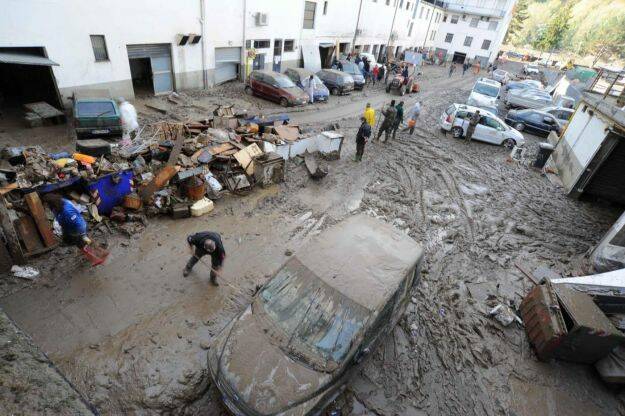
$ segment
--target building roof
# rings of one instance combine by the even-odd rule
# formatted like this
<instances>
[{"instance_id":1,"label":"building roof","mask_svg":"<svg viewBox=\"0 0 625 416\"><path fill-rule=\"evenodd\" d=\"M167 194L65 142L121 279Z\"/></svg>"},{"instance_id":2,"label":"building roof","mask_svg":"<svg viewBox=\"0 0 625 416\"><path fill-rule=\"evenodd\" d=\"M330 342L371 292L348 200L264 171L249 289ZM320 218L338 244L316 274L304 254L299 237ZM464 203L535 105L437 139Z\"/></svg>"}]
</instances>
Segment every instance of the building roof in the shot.
<instances>
[{"instance_id":1,"label":"building roof","mask_svg":"<svg viewBox=\"0 0 625 416\"><path fill-rule=\"evenodd\" d=\"M41 56L30 54L14 53L4 52L0 52L0 63L13 64L31 65L44 66L59 66L59 64L47 58Z\"/></svg>"},{"instance_id":2,"label":"building roof","mask_svg":"<svg viewBox=\"0 0 625 416\"><path fill-rule=\"evenodd\" d=\"M321 280L355 302L370 310L375 310L384 303L396 290L401 282L422 256L422 247L404 233L377 219L361 214L347 219L325 231L296 253L296 257Z\"/></svg>"},{"instance_id":3,"label":"building roof","mask_svg":"<svg viewBox=\"0 0 625 416\"><path fill-rule=\"evenodd\" d=\"M592 93L587 92L583 94L582 99L584 101L605 116L606 116L621 126L622 129L625 129L625 112L623 109L616 106L610 103L611 102L603 98L603 96L598 96Z\"/></svg>"}]
</instances>

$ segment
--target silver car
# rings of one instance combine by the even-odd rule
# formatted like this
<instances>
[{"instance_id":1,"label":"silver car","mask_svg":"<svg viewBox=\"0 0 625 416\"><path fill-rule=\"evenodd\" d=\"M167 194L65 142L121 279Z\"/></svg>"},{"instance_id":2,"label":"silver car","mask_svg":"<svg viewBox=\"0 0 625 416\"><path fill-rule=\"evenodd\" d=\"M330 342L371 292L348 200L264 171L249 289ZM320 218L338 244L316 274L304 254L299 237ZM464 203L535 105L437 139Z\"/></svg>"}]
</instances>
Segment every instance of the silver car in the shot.
<instances>
[{"instance_id":1,"label":"silver car","mask_svg":"<svg viewBox=\"0 0 625 416\"><path fill-rule=\"evenodd\" d=\"M553 105L552 97L544 91L532 89L526 89L522 90L513 90L508 92L505 101L506 106L517 108L526 108L537 109Z\"/></svg>"}]
</instances>

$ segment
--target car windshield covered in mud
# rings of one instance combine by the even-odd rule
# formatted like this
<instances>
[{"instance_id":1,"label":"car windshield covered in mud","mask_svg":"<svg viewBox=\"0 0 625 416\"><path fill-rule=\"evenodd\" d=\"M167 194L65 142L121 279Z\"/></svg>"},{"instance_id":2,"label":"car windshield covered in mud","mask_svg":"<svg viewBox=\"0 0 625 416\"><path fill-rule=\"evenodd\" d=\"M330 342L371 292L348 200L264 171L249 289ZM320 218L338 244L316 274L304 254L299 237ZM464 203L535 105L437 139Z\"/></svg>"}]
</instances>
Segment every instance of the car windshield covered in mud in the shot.
<instances>
[{"instance_id":1,"label":"car windshield covered in mud","mask_svg":"<svg viewBox=\"0 0 625 416\"><path fill-rule=\"evenodd\" d=\"M288 341L284 347L292 355L300 355L309 365L325 370L334 368L343 361L354 339L369 318L370 312L321 281L295 258L286 264L261 292L259 297L264 311L283 332Z\"/></svg>"},{"instance_id":2,"label":"car windshield covered in mud","mask_svg":"<svg viewBox=\"0 0 625 416\"><path fill-rule=\"evenodd\" d=\"M404 312L413 287L418 283L422 250L411 238L387 224L365 215L359 215L350 218L327 230L303 247L282 266L264 287L260 288L247 308L227 325L214 340L208 354L208 367L227 407L234 415L318 415L340 392L350 376L392 329Z\"/></svg>"}]
</instances>

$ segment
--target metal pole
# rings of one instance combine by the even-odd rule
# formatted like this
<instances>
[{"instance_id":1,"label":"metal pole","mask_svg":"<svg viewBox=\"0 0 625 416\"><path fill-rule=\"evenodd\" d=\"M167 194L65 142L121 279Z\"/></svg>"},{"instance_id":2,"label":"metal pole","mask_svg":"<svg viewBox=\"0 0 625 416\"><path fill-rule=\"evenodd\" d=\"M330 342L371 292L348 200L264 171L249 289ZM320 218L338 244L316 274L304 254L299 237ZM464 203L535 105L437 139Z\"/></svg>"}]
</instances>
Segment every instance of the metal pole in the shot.
<instances>
[{"instance_id":1,"label":"metal pole","mask_svg":"<svg viewBox=\"0 0 625 416\"><path fill-rule=\"evenodd\" d=\"M359 8L357 17L356 28L355 28L353 40L352 45L352 49L355 50L356 43L356 39L358 34L358 29L360 17L361 13L362 5L363 0L360 0Z\"/></svg>"},{"instance_id":2,"label":"metal pole","mask_svg":"<svg viewBox=\"0 0 625 416\"><path fill-rule=\"evenodd\" d=\"M242 70L242 81L245 82L247 78L247 70L248 60L246 46L246 31L247 9L247 0L243 0L243 7L242 30L242 48L241 46L242 54L242 63L243 61Z\"/></svg>"},{"instance_id":3,"label":"metal pole","mask_svg":"<svg viewBox=\"0 0 625 416\"><path fill-rule=\"evenodd\" d=\"M201 55L202 63L202 70L203 88L206 89L208 88L208 84L206 62L205 39L205 4L204 0L200 0L200 12L201 34L201 45L202 51Z\"/></svg>"},{"instance_id":4,"label":"metal pole","mask_svg":"<svg viewBox=\"0 0 625 416\"><path fill-rule=\"evenodd\" d=\"M391 29L390 29L388 41L386 45L386 63L388 63L389 53L389 48L392 35L394 27L394 24L398 7L399 5L399 0L396 0L396 4L394 13L392 21Z\"/></svg>"}]
</instances>

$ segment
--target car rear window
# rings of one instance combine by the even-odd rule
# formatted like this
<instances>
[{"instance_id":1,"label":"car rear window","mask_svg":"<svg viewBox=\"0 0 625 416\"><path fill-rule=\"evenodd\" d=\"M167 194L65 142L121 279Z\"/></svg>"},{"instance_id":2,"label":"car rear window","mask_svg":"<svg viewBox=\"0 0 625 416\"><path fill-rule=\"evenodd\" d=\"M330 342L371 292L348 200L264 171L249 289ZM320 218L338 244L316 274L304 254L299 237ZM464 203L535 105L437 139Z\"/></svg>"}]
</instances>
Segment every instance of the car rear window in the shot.
<instances>
[{"instance_id":1,"label":"car rear window","mask_svg":"<svg viewBox=\"0 0 625 416\"><path fill-rule=\"evenodd\" d=\"M453 105L449 106L445 111L445 114L450 115L454 112L455 108L456 108L455 105Z\"/></svg>"},{"instance_id":2,"label":"car rear window","mask_svg":"<svg viewBox=\"0 0 625 416\"><path fill-rule=\"evenodd\" d=\"M101 102L79 102L77 105L77 116L82 117L88 117L109 116L116 115L115 108L112 102L108 101L103 101Z\"/></svg>"}]
</instances>

